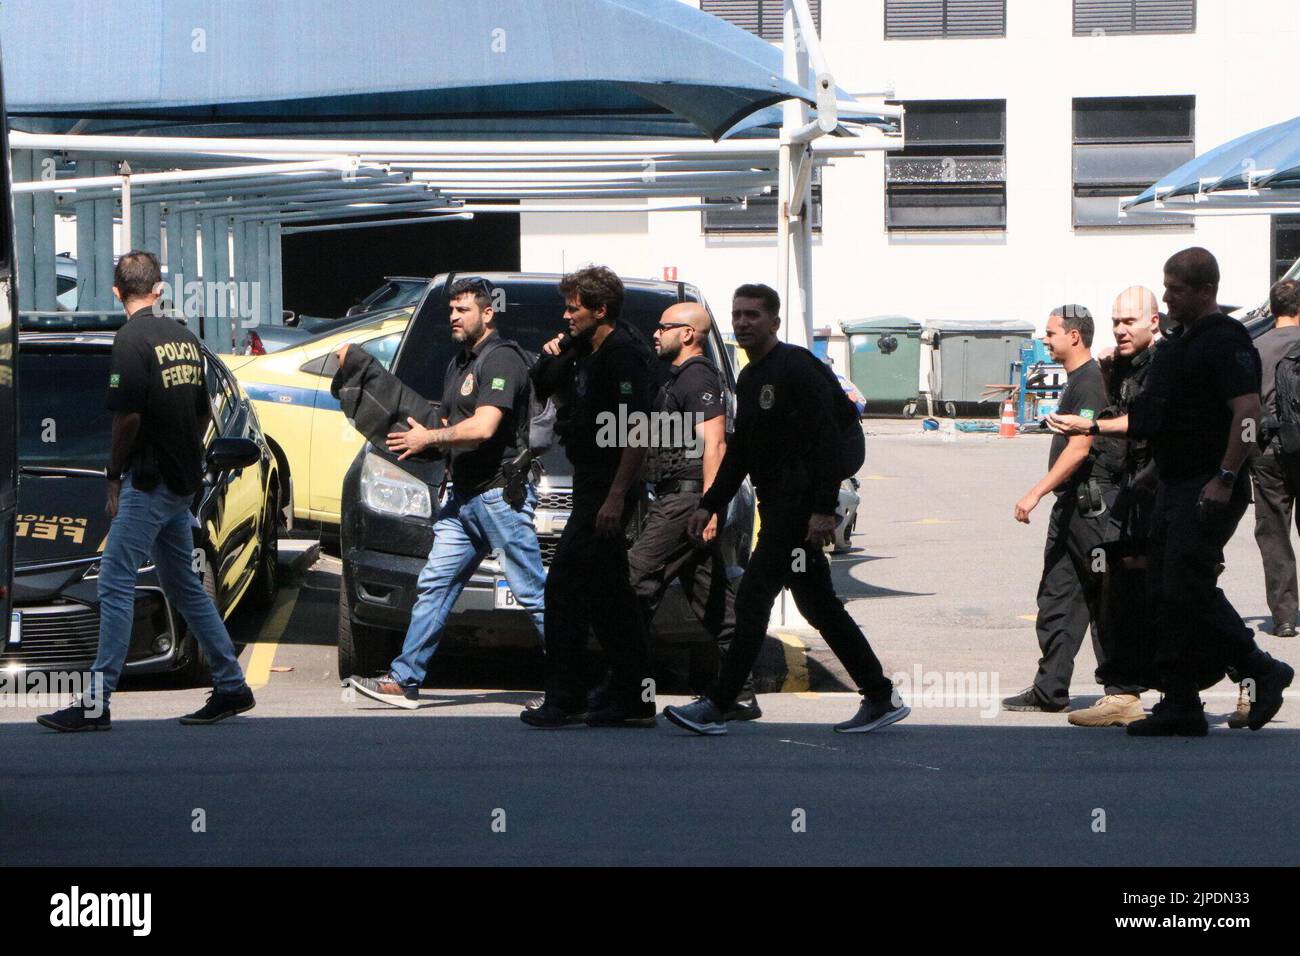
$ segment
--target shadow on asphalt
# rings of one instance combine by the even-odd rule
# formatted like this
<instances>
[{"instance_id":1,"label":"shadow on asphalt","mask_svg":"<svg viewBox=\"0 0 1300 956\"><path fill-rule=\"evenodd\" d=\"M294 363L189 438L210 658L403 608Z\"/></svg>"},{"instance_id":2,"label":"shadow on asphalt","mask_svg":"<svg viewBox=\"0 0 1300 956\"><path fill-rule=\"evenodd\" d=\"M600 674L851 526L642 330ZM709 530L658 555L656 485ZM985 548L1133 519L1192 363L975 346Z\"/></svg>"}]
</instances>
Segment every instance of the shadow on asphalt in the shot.
<instances>
[{"instance_id":1,"label":"shadow on asphalt","mask_svg":"<svg viewBox=\"0 0 1300 956\"><path fill-rule=\"evenodd\" d=\"M878 734L833 735L826 724L762 721L736 726L721 739L691 736L664 722L655 730L529 730L512 717L394 713L390 716L262 717L255 712L213 727L185 728L172 721L120 719L111 733L60 736L27 723L0 725L0 744L6 753L5 816L23 825L7 827L5 862L88 865L625 863L662 865L743 864L1227 865L1232 860L1264 865L1300 863L1300 819L1292 812L1298 733L1282 726L1258 733L1214 731L1205 739L1136 740L1119 731L1086 731L1065 727L926 724L922 713ZM1247 787L1252 816L1268 825L1242 827L1238 812ZM195 834L191 822L201 808L206 831Z\"/></svg>"}]
</instances>

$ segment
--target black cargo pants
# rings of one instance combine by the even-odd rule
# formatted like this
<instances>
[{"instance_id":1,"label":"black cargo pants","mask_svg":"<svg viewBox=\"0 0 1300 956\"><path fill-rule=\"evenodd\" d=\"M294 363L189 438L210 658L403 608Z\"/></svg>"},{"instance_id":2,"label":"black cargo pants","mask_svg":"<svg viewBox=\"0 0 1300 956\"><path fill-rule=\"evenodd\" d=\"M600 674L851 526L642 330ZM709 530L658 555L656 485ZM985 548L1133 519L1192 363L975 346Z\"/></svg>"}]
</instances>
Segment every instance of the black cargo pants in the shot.
<instances>
[{"instance_id":1,"label":"black cargo pants","mask_svg":"<svg viewBox=\"0 0 1300 956\"><path fill-rule=\"evenodd\" d=\"M711 669L715 678L719 657L728 653L736 627L735 610L736 585L728 576L717 538L702 548L689 539L686 529L690 516L698 509L701 496L699 492L674 492L654 499L648 508L645 521L628 554L632 586L644 611L647 624L652 621L667 588L673 580L679 581L692 612L706 630L717 642ZM744 688L752 693L752 679L747 678Z\"/></svg>"},{"instance_id":2,"label":"black cargo pants","mask_svg":"<svg viewBox=\"0 0 1300 956\"><path fill-rule=\"evenodd\" d=\"M788 587L802 616L821 634L865 697L874 701L890 699L893 689L865 636L835 593L828 559L822 549L805 541L811 509L783 502L779 504L760 504L760 528L757 543L736 594L736 634L722 663L718 684L708 696L723 713L731 708L752 669L766 634L772 608L782 589Z\"/></svg>"},{"instance_id":3,"label":"black cargo pants","mask_svg":"<svg viewBox=\"0 0 1300 956\"><path fill-rule=\"evenodd\" d=\"M592 631L605 654L612 675L610 701L640 708L648 705L642 703L644 681L651 678L645 620L629 579L627 537L621 532L611 536L597 535L594 520L606 496L602 488L585 489L575 483L573 508L550 565L545 588L546 693L548 701L574 711L586 708L587 644ZM635 509L630 499L624 510L624 522L631 521Z\"/></svg>"}]
</instances>

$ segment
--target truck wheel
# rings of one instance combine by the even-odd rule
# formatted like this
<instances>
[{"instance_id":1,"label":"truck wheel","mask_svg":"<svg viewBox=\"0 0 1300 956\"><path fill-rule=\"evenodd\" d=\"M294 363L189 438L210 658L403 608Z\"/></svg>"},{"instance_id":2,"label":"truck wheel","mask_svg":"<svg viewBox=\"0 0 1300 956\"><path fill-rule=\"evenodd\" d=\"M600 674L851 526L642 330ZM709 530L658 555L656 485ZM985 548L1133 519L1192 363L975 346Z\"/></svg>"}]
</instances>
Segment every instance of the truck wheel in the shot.
<instances>
[{"instance_id":1,"label":"truck wheel","mask_svg":"<svg viewBox=\"0 0 1300 956\"><path fill-rule=\"evenodd\" d=\"M387 672L392 660L387 655L390 643L382 630L357 623L352 620L350 595L346 584L341 581L338 612L337 641L338 675L341 681L353 675L366 676L379 676Z\"/></svg>"}]
</instances>

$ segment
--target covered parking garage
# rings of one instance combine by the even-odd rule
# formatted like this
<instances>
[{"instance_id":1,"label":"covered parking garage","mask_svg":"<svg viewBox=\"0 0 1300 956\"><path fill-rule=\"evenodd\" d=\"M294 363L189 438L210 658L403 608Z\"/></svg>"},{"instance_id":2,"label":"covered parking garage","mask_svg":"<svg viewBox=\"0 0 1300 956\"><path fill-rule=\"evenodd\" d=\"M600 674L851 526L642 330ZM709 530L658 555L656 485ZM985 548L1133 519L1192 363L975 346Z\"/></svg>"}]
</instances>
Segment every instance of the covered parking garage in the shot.
<instances>
[{"instance_id":1,"label":"covered parking garage","mask_svg":"<svg viewBox=\"0 0 1300 956\"><path fill-rule=\"evenodd\" d=\"M387 4L382 19L356 0L287 0L270 8L250 0L147 0L72 9L57 32L35 28L48 9L33 0L20 0L0 8L0 30L25 42L6 51L17 209L21 309L56 309L55 218L75 221L80 309L110 310L112 257L129 247L147 247L162 256L169 278L202 283L206 341L228 349L249 321L280 321L284 308L342 310L381 266L384 272L518 266L518 217L535 210L576 214L697 208L704 200L780 193L780 265L786 299L805 321L786 324L794 340L809 340L812 225L802 214L815 165L901 145L901 108L861 103L834 85L804 0L787 0L783 49L675 0L555 0L544 5L500 0L472 5L406 0ZM357 252L339 269L339 243Z\"/></svg>"}]
</instances>

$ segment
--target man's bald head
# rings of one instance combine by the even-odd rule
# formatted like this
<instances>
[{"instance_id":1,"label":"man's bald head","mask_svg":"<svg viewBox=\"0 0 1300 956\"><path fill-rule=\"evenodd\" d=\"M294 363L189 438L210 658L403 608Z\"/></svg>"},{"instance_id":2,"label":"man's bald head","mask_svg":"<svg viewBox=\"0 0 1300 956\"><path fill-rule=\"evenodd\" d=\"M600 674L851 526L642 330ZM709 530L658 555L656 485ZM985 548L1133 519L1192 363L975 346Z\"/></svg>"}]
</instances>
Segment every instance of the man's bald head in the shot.
<instances>
[{"instance_id":1,"label":"man's bald head","mask_svg":"<svg viewBox=\"0 0 1300 956\"><path fill-rule=\"evenodd\" d=\"M1148 318L1154 316L1158 318L1159 310L1158 301L1154 292L1143 286L1131 286L1119 294L1114 302L1112 310L1112 319L1118 319L1122 317Z\"/></svg>"},{"instance_id":2,"label":"man's bald head","mask_svg":"<svg viewBox=\"0 0 1300 956\"><path fill-rule=\"evenodd\" d=\"M663 312L654 336L656 348L660 358L678 364L702 352L712 327L712 320L707 310L702 304L694 302L684 302L673 305Z\"/></svg>"},{"instance_id":3,"label":"man's bald head","mask_svg":"<svg viewBox=\"0 0 1300 956\"><path fill-rule=\"evenodd\" d=\"M1117 352L1122 358L1132 359L1151 346L1159 329L1159 313L1158 300L1152 291L1142 286L1131 286L1118 295L1112 307L1112 322Z\"/></svg>"}]
</instances>

